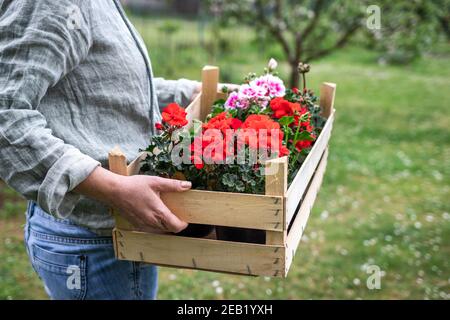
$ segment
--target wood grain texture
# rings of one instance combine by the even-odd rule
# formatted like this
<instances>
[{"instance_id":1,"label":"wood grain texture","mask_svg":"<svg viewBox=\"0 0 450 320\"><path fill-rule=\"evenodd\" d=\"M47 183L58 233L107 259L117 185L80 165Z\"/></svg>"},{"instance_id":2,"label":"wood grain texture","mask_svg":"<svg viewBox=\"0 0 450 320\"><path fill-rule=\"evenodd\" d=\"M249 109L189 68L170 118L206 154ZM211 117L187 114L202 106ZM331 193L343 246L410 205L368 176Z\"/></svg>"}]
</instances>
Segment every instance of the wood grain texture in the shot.
<instances>
[{"instance_id":1,"label":"wood grain texture","mask_svg":"<svg viewBox=\"0 0 450 320\"><path fill-rule=\"evenodd\" d=\"M127 170L127 160L125 155L118 146L116 146L110 151L108 155L109 163L109 170L117 174L126 176L128 175Z\"/></svg>"},{"instance_id":2,"label":"wood grain texture","mask_svg":"<svg viewBox=\"0 0 450 320\"><path fill-rule=\"evenodd\" d=\"M129 164L127 168L127 172L129 176L139 174L142 163L142 162L147 156L147 152L141 152L136 159L135 159Z\"/></svg>"},{"instance_id":3,"label":"wood grain texture","mask_svg":"<svg viewBox=\"0 0 450 320\"><path fill-rule=\"evenodd\" d=\"M283 197L259 195L236 193L194 190L181 193L162 193L161 198L168 208L181 219L190 223L196 223L235 227L250 228L264 230L283 230Z\"/></svg>"},{"instance_id":4,"label":"wood grain texture","mask_svg":"<svg viewBox=\"0 0 450 320\"><path fill-rule=\"evenodd\" d=\"M198 120L201 119L201 105L202 93L200 93L189 105L185 110L187 113L187 117L188 123L187 128L191 128L194 120ZM226 99L228 95L222 92L217 92L216 95L216 99ZM211 105L209 108L212 108L212 103Z\"/></svg>"},{"instance_id":5,"label":"wood grain texture","mask_svg":"<svg viewBox=\"0 0 450 320\"><path fill-rule=\"evenodd\" d=\"M287 230L284 230L280 231L266 231L266 242L264 242L268 245L277 245L284 246L286 242L287 236Z\"/></svg>"},{"instance_id":6,"label":"wood grain texture","mask_svg":"<svg viewBox=\"0 0 450 320\"><path fill-rule=\"evenodd\" d=\"M328 145L331 134L334 118L334 110L326 122L326 123L322 131L304 162L292 182L287 192L286 207L286 223L288 226L292 218L295 213L299 203L308 185L324 151Z\"/></svg>"},{"instance_id":7,"label":"wood grain texture","mask_svg":"<svg viewBox=\"0 0 450 320\"><path fill-rule=\"evenodd\" d=\"M217 98L218 85L219 81L219 68L215 66L205 66L202 71L202 90L200 102L200 115L199 119L203 121L210 112L211 114L211 109L213 104Z\"/></svg>"},{"instance_id":8,"label":"wood grain texture","mask_svg":"<svg viewBox=\"0 0 450 320\"><path fill-rule=\"evenodd\" d=\"M283 197L282 230L278 231L266 231L266 244L273 245L280 245L284 246L286 238L286 234L284 208L284 197L286 193L287 189L288 171L288 157L282 157L267 161L265 164L265 195L281 196Z\"/></svg>"},{"instance_id":9,"label":"wood grain texture","mask_svg":"<svg viewBox=\"0 0 450 320\"><path fill-rule=\"evenodd\" d=\"M185 110L187 113L186 119L188 120L188 125L186 125L187 128L191 128L194 120L199 120L201 116L201 97L202 93L200 93L191 103Z\"/></svg>"},{"instance_id":10,"label":"wood grain texture","mask_svg":"<svg viewBox=\"0 0 450 320\"><path fill-rule=\"evenodd\" d=\"M125 155L117 145L115 148L110 151L108 155L109 165L109 170L117 174L126 176L128 175L127 160ZM129 230L133 230L134 226L125 219L118 213L116 209L111 208L112 215L114 216L115 222L116 227L118 227Z\"/></svg>"},{"instance_id":11,"label":"wood grain texture","mask_svg":"<svg viewBox=\"0 0 450 320\"><path fill-rule=\"evenodd\" d=\"M286 251L286 259L287 271L291 264L310 215L313 206L321 186L327 164L328 154L328 148L326 148L311 181L301 205L297 213L287 236Z\"/></svg>"},{"instance_id":12,"label":"wood grain texture","mask_svg":"<svg viewBox=\"0 0 450 320\"><path fill-rule=\"evenodd\" d=\"M229 272L238 274L282 277L286 274L285 263L284 247L242 243L182 237L171 235L163 235L114 229L115 236L117 240L118 258L122 260L141 261L148 263L213 271Z\"/></svg>"},{"instance_id":13,"label":"wood grain texture","mask_svg":"<svg viewBox=\"0 0 450 320\"><path fill-rule=\"evenodd\" d=\"M265 195L285 196L287 190L288 168L288 157L283 157L270 160L265 163Z\"/></svg>"},{"instance_id":14,"label":"wood grain texture","mask_svg":"<svg viewBox=\"0 0 450 320\"><path fill-rule=\"evenodd\" d=\"M326 118L328 118L331 114L334 108L334 104L336 91L336 84L334 83L330 83L324 82L326 83L322 83L320 90L320 101L319 103L322 110L322 111L321 115Z\"/></svg>"}]
</instances>

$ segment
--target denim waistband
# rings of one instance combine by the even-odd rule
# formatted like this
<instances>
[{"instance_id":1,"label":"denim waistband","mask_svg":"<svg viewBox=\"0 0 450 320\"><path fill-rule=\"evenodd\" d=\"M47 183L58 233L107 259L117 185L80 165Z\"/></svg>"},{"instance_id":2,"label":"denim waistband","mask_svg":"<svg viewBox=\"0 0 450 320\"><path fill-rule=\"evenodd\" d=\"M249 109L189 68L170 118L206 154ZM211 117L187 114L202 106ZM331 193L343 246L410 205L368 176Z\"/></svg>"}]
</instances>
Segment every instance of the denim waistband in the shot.
<instances>
[{"instance_id":1,"label":"denim waistband","mask_svg":"<svg viewBox=\"0 0 450 320\"><path fill-rule=\"evenodd\" d=\"M30 234L34 237L39 239L57 243L76 244L90 244L94 245L107 244L109 245L112 244L112 238L110 237L86 238L79 238L71 236L72 237L65 236L61 236L50 234L43 233L35 231L31 226Z\"/></svg>"},{"instance_id":2,"label":"denim waistband","mask_svg":"<svg viewBox=\"0 0 450 320\"><path fill-rule=\"evenodd\" d=\"M108 236L100 236L93 232L87 229L77 225L68 219L61 219L53 216L47 213L34 202L29 202L27 210L27 218L28 230L30 234L40 239L53 242L72 244L112 244L112 237Z\"/></svg>"}]
</instances>

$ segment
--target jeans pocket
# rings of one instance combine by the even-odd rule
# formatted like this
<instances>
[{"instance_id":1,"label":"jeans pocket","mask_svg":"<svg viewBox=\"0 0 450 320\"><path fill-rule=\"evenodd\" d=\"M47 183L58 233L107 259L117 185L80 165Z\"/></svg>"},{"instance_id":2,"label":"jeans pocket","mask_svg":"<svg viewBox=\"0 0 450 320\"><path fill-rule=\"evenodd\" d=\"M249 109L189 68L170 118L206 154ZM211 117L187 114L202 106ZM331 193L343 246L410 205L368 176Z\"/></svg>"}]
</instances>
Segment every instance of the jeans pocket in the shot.
<instances>
[{"instance_id":1,"label":"jeans pocket","mask_svg":"<svg viewBox=\"0 0 450 320\"><path fill-rule=\"evenodd\" d=\"M52 299L61 300L80 300L85 298L87 287L87 257L83 255L59 253L48 251L35 244L32 244L32 262L33 266L44 283L48 294Z\"/></svg>"}]
</instances>

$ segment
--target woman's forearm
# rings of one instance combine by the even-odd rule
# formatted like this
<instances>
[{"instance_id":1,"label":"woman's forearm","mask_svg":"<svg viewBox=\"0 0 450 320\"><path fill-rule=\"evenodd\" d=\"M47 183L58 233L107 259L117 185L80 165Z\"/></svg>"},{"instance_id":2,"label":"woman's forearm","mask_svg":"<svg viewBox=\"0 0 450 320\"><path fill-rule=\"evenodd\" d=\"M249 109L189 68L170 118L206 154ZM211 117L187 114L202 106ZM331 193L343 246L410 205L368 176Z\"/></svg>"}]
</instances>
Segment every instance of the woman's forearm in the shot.
<instances>
[{"instance_id":1,"label":"woman's forearm","mask_svg":"<svg viewBox=\"0 0 450 320\"><path fill-rule=\"evenodd\" d=\"M74 189L74 192L78 193L82 195L86 196L107 204L111 204L112 200L119 191L120 187L120 180L123 177L101 167L97 167L89 176Z\"/></svg>"},{"instance_id":2,"label":"woman's forearm","mask_svg":"<svg viewBox=\"0 0 450 320\"><path fill-rule=\"evenodd\" d=\"M98 166L88 177L74 189L75 192L95 199L118 209L118 212L134 225L145 231L151 231L160 230L174 232L179 232L187 227L187 223L182 221L167 208L160 198L160 192L182 192L191 189L191 183L187 181L182 181L151 176L138 175L132 176L122 176L111 172Z\"/></svg>"}]
</instances>

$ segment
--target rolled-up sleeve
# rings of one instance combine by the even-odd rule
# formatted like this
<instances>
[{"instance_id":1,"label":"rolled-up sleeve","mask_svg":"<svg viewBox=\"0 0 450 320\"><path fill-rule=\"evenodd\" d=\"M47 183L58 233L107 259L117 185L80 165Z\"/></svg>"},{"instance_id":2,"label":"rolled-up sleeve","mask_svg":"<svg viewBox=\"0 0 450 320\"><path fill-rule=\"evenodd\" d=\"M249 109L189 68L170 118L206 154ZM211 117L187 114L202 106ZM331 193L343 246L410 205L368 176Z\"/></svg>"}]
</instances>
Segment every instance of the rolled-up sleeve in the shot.
<instances>
[{"instance_id":1,"label":"rolled-up sleeve","mask_svg":"<svg viewBox=\"0 0 450 320\"><path fill-rule=\"evenodd\" d=\"M38 205L51 214L62 216L70 214L79 198L72 190L88 176L100 163L53 135L44 116L39 111L39 104L48 89L54 85L81 62L87 54L92 43L89 25L89 14L84 5L90 2L62 0L17 0L3 2L0 7L0 177L29 200L37 201Z\"/></svg>"},{"instance_id":2,"label":"rolled-up sleeve","mask_svg":"<svg viewBox=\"0 0 450 320\"><path fill-rule=\"evenodd\" d=\"M200 84L199 82L185 79L173 80L167 80L163 78L154 78L154 83L160 108L164 107L171 102L175 102L184 107L187 107L189 104L193 95L197 89Z\"/></svg>"}]
</instances>

